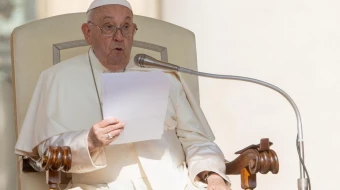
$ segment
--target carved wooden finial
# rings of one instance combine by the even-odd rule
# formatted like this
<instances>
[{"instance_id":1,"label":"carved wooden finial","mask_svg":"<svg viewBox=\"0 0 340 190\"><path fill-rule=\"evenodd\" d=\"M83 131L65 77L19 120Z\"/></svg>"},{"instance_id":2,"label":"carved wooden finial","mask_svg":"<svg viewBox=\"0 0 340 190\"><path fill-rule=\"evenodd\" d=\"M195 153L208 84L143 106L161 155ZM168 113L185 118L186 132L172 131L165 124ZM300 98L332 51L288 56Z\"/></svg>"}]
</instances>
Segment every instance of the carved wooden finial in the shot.
<instances>
[{"instance_id":1,"label":"carved wooden finial","mask_svg":"<svg viewBox=\"0 0 340 190\"><path fill-rule=\"evenodd\" d=\"M266 174L271 171L273 174L277 174L279 170L279 163L278 158L275 152L269 148L273 143L267 138L262 138L259 145L251 145L241 150L236 152L235 154L240 154L236 159L231 162L226 163L226 174L229 175L241 174L241 185L242 189L251 190L256 189L256 175L259 171L262 174Z\"/></svg>"}]
</instances>

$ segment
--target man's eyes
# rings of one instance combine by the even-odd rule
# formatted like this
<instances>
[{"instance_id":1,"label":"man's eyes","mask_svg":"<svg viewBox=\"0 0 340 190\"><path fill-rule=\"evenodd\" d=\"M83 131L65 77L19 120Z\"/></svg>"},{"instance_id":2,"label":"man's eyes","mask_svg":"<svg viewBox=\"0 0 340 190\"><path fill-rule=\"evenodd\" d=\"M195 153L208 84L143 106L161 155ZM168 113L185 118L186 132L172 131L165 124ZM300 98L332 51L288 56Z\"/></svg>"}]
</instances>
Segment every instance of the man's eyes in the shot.
<instances>
[{"instance_id":1,"label":"man's eyes","mask_svg":"<svg viewBox=\"0 0 340 190\"><path fill-rule=\"evenodd\" d=\"M108 29L112 29L117 28L113 25L104 25L103 28Z\"/></svg>"},{"instance_id":2,"label":"man's eyes","mask_svg":"<svg viewBox=\"0 0 340 190\"><path fill-rule=\"evenodd\" d=\"M126 29L130 28L130 25L129 24L125 24L124 26L123 24L123 28L127 28Z\"/></svg>"},{"instance_id":3,"label":"man's eyes","mask_svg":"<svg viewBox=\"0 0 340 190\"><path fill-rule=\"evenodd\" d=\"M115 30L113 29L118 28L114 25L105 25L104 24L103 29L108 30ZM128 24L125 24L120 27L123 29L127 29L131 28L132 25Z\"/></svg>"}]
</instances>

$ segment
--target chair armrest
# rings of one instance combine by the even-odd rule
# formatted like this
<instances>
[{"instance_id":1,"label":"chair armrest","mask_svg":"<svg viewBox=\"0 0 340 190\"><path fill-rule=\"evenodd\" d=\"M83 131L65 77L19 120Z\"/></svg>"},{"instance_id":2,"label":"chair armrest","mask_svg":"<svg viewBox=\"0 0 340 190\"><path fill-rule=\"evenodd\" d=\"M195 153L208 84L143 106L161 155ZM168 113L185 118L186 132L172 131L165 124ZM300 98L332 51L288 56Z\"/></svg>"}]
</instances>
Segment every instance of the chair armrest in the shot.
<instances>
[{"instance_id":1,"label":"chair armrest","mask_svg":"<svg viewBox=\"0 0 340 190\"><path fill-rule=\"evenodd\" d=\"M235 153L236 154L240 154L236 159L230 162L226 162L226 175L236 175L241 174L241 185L242 189L247 189L251 190L256 188L256 173L260 172L262 174L267 174L270 170L273 174L277 174L279 170L279 163L277 155L274 150L271 150L270 147L272 144L267 137L266 139L261 139L260 144L256 145L251 145Z\"/></svg>"},{"instance_id":2,"label":"chair armrest","mask_svg":"<svg viewBox=\"0 0 340 190\"><path fill-rule=\"evenodd\" d=\"M72 158L71 149L68 147L52 147L50 146L41 157L28 157L24 158L23 163L23 171L26 172L30 172L39 171L37 172L47 171L47 181L50 190L53 189L60 189L59 184L60 186L61 180L61 171L66 172L71 168Z\"/></svg>"},{"instance_id":3,"label":"chair armrest","mask_svg":"<svg viewBox=\"0 0 340 190\"><path fill-rule=\"evenodd\" d=\"M252 190L256 188L256 173L267 174L270 170L273 174L277 174L279 170L279 163L277 155L273 149L272 151L269 147L273 144L267 139L261 139L260 144L256 145L251 145L241 150L236 152L235 154L240 154L237 158L230 162L226 162L226 175L237 175L241 174L241 185L242 189L247 189ZM49 189L60 189L59 185L61 182L61 171L66 172L71 168L72 157L71 153L71 149L68 147L49 147L45 152L40 158L32 157L28 157L24 159L23 166L23 172L33 172L32 168L36 171L40 172L43 171L48 171L47 183L49 184Z\"/></svg>"}]
</instances>

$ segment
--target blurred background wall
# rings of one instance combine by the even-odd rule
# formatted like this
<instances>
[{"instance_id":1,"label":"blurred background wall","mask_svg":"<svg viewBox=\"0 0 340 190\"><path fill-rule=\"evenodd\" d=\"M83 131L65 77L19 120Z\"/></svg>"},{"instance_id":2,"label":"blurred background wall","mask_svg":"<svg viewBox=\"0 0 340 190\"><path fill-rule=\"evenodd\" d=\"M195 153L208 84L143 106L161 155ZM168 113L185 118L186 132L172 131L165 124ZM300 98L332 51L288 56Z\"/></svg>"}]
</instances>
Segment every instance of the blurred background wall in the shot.
<instances>
[{"instance_id":1,"label":"blurred background wall","mask_svg":"<svg viewBox=\"0 0 340 190\"><path fill-rule=\"evenodd\" d=\"M164 0L162 4L162 19L186 27L196 33L199 70L213 73L237 75L251 77L266 81L276 85L284 90L293 98L301 112L304 133L306 164L311 177L313 189L320 189L334 190L338 189L336 173L340 168L338 161L338 138L340 122L340 74L340 22L339 1L329 0L320 1L316 0L262 0L258 1L248 0L235 1L221 0L198 1L194 0ZM299 176L299 167L295 141L297 130L295 116L293 110L287 101L279 94L269 89L256 85L233 81L222 81L200 78L201 103L202 107L216 135L216 142L221 146L227 158L234 158L233 152L253 143L257 143L260 138L268 137L274 142L273 149L277 151L280 161L280 171L278 175L267 175L258 177L258 189L264 190L276 189L285 190L297 189L297 180ZM234 189L240 189L238 185L239 178L233 177Z\"/></svg>"},{"instance_id":2,"label":"blurred background wall","mask_svg":"<svg viewBox=\"0 0 340 190\"><path fill-rule=\"evenodd\" d=\"M337 179L336 171L340 169L337 158L339 157L337 142L340 122L340 86L340 77L338 73L340 69L340 13L338 9L340 2L333 0L293 0L282 1L276 0L264 0L260 1L246 0L241 1L219 0L130 0L136 14L161 19L184 27L194 32L196 37L199 71L252 77L269 82L283 89L293 98L301 112L304 134L306 164L312 180L313 189L335 190ZM299 176L299 167L295 141L297 131L295 115L289 103L279 94L264 87L243 82L200 78L201 104L204 112L227 159L231 160L235 158L234 152L251 144L259 143L260 138L269 137L274 144L272 148L277 151L280 161L280 171L278 175L258 175L258 189L269 190L274 188L278 190L297 189L297 180ZM13 28L29 21L65 13L85 11L92 0L0 0L0 147L5 153L0 158L0 189L16 189L16 165L13 151L15 140L11 84L9 37ZM240 178L232 176L233 189L239 189Z\"/></svg>"},{"instance_id":3,"label":"blurred background wall","mask_svg":"<svg viewBox=\"0 0 340 190\"><path fill-rule=\"evenodd\" d=\"M17 189L17 181L16 172L17 174L16 158L13 150L16 140L14 124L14 111L11 75L10 56L10 35L13 29L13 28L36 18L36 13L35 0L0 0L0 148L1 152L0 161L0 190L13 190Z\"/></svg>"}]
</instances>

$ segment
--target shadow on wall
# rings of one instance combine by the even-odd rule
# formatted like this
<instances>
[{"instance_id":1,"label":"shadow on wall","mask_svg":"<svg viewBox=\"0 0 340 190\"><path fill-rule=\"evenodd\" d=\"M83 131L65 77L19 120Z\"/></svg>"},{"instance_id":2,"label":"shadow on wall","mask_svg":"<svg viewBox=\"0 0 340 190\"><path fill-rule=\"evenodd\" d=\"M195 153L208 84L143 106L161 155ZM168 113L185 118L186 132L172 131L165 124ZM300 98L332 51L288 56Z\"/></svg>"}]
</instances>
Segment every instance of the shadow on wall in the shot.
<instances>
[{"instance_id":1,"label":"shadow on wall","mask_svg":"<svg viewBox=\"0 0 340 190\"><path fill-rule=\"evenodd\" d=\"M9 189L13 190L17 189L17 172L16 157L14 153L14 148L16 140L15 131L14 116L13 93L10 72L5 71L0 69L0 148L1 152L0 161L0 190L9 190Z\"/></svg>"}]
</instances>

